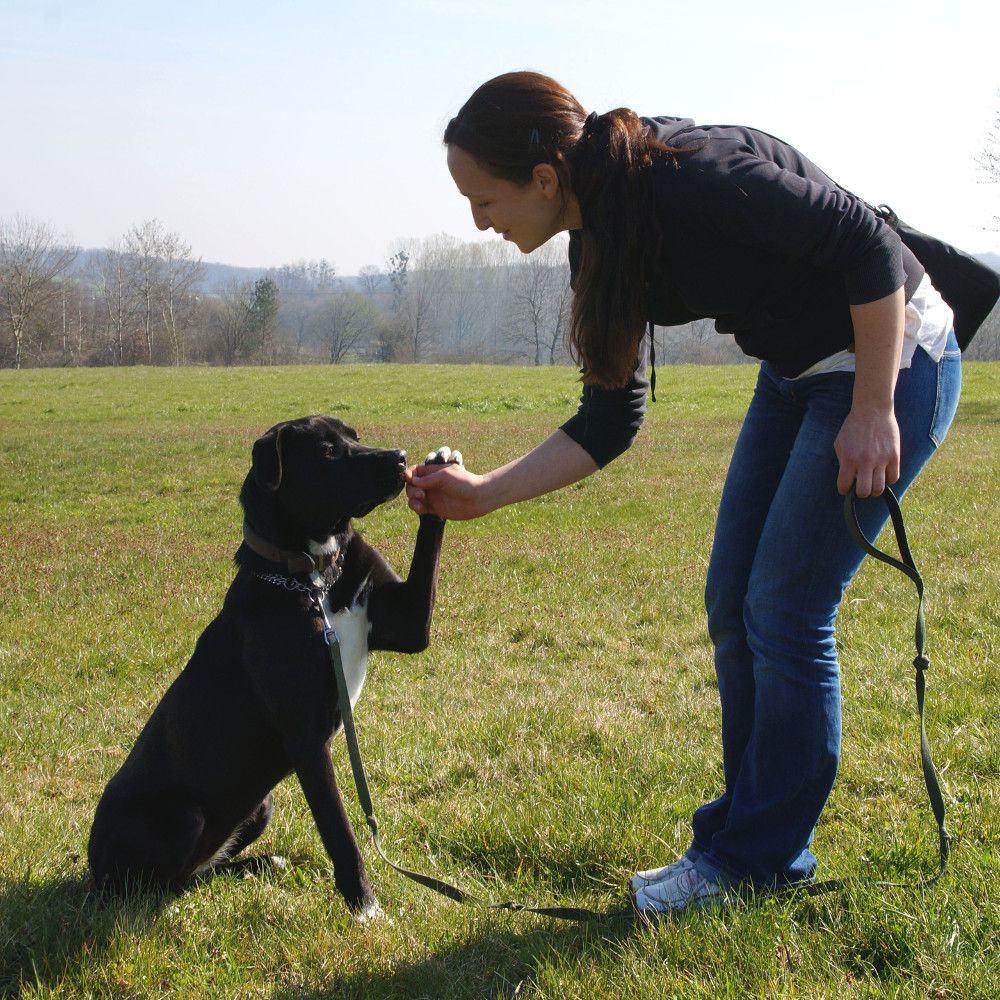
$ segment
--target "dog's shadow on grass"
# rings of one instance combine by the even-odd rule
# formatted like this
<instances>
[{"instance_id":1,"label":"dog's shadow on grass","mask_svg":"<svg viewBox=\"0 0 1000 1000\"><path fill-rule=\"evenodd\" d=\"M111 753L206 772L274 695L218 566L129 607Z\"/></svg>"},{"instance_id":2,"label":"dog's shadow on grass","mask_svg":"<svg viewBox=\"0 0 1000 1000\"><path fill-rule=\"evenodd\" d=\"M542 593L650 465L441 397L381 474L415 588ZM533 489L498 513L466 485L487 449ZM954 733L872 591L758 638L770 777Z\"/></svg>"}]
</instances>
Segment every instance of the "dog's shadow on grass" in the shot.
<instances>
[{"instance_id":1,"label":"dog's shadow on grass","mask_svg":"<svg viewBox=\"0 0 1000 1000\"><path fill-rule=\"evenodd\" d=\"M271 1000L339 1000L345 996L371 1000L411 1000L415 998L466 997L472 1000L489 997L512 997L519 995L522 983L533 978L540 963L575 965L594 948L611 949L619 946L643 925L630 910L623 910L604 922L573 923L524 915L498 919L502 926L490 927L480 923L459 941L453 941L416 960L397 964L390 969L372 970L336 978L322 986L278 989L271 994Z\"/></svg>"},{"instance_id":2,"label":"dog's shadow on grass","mask_svg":"<svg viewBox=\"0 0 1000 1000\"><path fill-rule=\"evenodd\" d=\"M79 967L96 967L111 946L124 935L142 934L168 904L177 899L177 893L162 889L133 886L125 897L94 892L89 871L54 876L46 881L27 879L0 884L0 998L19 996L24 985L52 986ZM211 874L195 880L195 885L226 873L263 875L274 871L273 858L269 856L248 856L218 866Z\"/></svg>"},{"instance_id":3,"label":"dog's shadow on grass","mask_svg":"<svg viewBox=\"0 0 1000 1000\"><path fill-rule=\"evenodd\" d=\"M54 876L46 881L23 880L0 885L0 998L20 996L25 987L52 988L78 968L98 961L123 931L142 932L171 898L167 893L150 891L132 894L128 900L102 899L91 891L89 872Z\"/></svg>"},{"instance_id":4,"label":"dog's shadow on grass","mask_svg":"<svg viewBox=\"0 0 1000 1000\"><path fill-rule=\"evenodd\" d=\"M468 934L415 961L398 964L389 969L357 973L315 986L286 987L271 994L274 1000L328 1000L348 996L387 1000L450 995L474 998L512 995L519 982L530 977L539 960L551 955L572 963L592 946L611 947L627 938L637 927L628 910L605 922L580 924L543 920L525 914L477 923ZM0 886L0 998L20 997L25 989L55 990L64 979L72 980L79 969L99 966L123 935L142 935L175 896L163 891L132 892L126 900L100 897L91 890L88 872L61 874L40 882L30 878Z\"/></svg>"}]
</instances>

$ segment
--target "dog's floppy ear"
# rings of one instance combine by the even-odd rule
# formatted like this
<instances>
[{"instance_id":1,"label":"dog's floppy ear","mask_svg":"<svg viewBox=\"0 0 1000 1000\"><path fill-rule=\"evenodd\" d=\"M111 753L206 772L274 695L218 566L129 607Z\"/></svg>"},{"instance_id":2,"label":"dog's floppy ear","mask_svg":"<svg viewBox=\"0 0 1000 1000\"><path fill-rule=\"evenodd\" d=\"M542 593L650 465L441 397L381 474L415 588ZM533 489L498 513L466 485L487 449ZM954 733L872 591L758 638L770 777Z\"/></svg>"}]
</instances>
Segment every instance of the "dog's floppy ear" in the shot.
<instances>
[{"instance_id":1,"label":"dog's floppy ear","mask_svg":"<svg viewBox=\"0 0 1000 1000\"><path fill-rule=\"evenodd\" d=\"M272 428L256 441L252 450L252 465L254 476L259 485L273 492L279 488L283 474L283 458L282 453L283 435L289 425L283 424L276 428Z\"/></svg>"}]
</instances>

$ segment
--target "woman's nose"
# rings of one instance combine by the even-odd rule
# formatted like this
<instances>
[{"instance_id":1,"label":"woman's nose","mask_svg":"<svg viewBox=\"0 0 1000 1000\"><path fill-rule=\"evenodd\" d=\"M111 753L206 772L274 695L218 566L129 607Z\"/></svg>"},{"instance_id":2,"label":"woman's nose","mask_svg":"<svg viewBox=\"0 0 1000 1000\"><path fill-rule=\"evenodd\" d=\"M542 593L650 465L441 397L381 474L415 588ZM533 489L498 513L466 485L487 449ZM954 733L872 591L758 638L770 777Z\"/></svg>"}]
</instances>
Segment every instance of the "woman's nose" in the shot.
<instances>
[{"instance_id":1,"label":"woman's nose","mask_svg":"<svg viewBox=\"0 0 1000 1000\"><path fill-rule=\"evenodd\" d=\"M491 224L486 214L473 207L472 211L474 223L481 232L491 228Z\"/></svg>"}]
</instances>

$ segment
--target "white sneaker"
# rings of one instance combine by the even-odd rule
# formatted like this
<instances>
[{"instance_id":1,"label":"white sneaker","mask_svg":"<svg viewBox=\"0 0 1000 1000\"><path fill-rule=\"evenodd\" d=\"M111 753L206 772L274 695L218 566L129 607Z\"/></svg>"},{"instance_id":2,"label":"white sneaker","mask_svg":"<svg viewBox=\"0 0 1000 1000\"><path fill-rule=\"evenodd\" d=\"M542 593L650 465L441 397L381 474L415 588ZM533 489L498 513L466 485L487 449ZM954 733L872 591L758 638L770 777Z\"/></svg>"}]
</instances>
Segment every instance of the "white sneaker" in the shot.
<instances>
[{"instance_id":1,"label":"white sneaker","mask_svg":"<svg viewBox=\"0 0 1000 1000\"><path fill-rule=\"evenodd\" d=\"M636 909L641 913L668 913L691 909L698 909L724 902L727 896L722 885L701 874L692 863L658 881L635 890L632 898Z\"/></svg>"},{"instance_id":2,"label":"white sneaker","mask_svg":"<svg viewBox=\"0 0 1000 1000\"><path fill-rule=\"evenodd\" d=\"M676 861L661 868L637 872L631 878L630 883L632 891L636 892L664 879L694 866L685 854Z\"/></svg>"}]
</instances>

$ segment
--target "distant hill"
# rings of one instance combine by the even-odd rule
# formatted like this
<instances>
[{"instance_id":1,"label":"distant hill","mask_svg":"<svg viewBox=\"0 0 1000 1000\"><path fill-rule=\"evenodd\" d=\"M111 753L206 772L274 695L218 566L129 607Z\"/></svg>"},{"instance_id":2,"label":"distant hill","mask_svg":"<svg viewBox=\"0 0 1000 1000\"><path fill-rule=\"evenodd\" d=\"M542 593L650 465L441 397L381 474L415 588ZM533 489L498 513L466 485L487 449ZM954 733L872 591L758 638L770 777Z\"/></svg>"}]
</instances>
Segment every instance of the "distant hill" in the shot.
<instances>
[{"instance_id":1,"label":"distant hill","mask_svg":"<svg viewBox=\"0 0 1000 1000\"><path fill-rule=\"evenodd\" d=\"M219 293L235 283L252 283L265 275L271 269L263 267L244 267L215 262L202 262L203 276L197 291L208 294ZM101 257L106 252L102 249L92 248L79 251L72 273L81 277L95 273ZM360 287L359 279L354 275L344 276L337 275L338 279L344 286L355 289Z\"/></svg>"},{"instance_id":2,"label":"distant hill","mask_svg":"<svg viewBox=\"0 0 1000 1000\"><path fill-rule=\"evenodd\" d=\"M212 262L203 262L203 277L198 290L204 293L214 293L224 289L235 281L239 283L252 282L265 275L268 269L263 267L244 267ZM80 276L94 273L105 250L96 248L80 250L72 272Z\"/></svg>"},{"instance_id":3,"label":"distant hill","mask_svg":"<svg viewBox=\"0 0 1000 1000\"><path fill-rule=\"evenodd\" d=\"M995 271L1000 272L1000 254L992 253L982 253L975 255L977 258L985 263Z\"/></svg>"},{"instance_id":4,"label":"distant hill","mask_svg":"<svg viewBox=\"0 0 1000 1000\"><path fill-rule=\"evenodd\" d=\"M242 283L253 282L264 276L269 269L262 267L243 267L214 262L203 262L204 275L199 290L204 293L218 293L235 282ZM74 268L74 273L82 275L93 271L103 250L99 249L87 249L80 252ZM1000 254L988 252L974 255L1000 274ZM337 275L342 285L351 288L359 288L360 284L358 277L353 275Z\"/></svg>"},{"instance_id":5,"label":"distant hill","mask_svg":"<svg viewBox=\"0 0 1000 1000\"><path fill-rule=\"evenodd\" d=\"M201 291L210 293L221 291L235 283L251 283L266 275L268 268L242 267L212 262L203 262L204 275L201 285Z\"/></svg>"}]
</instances>

